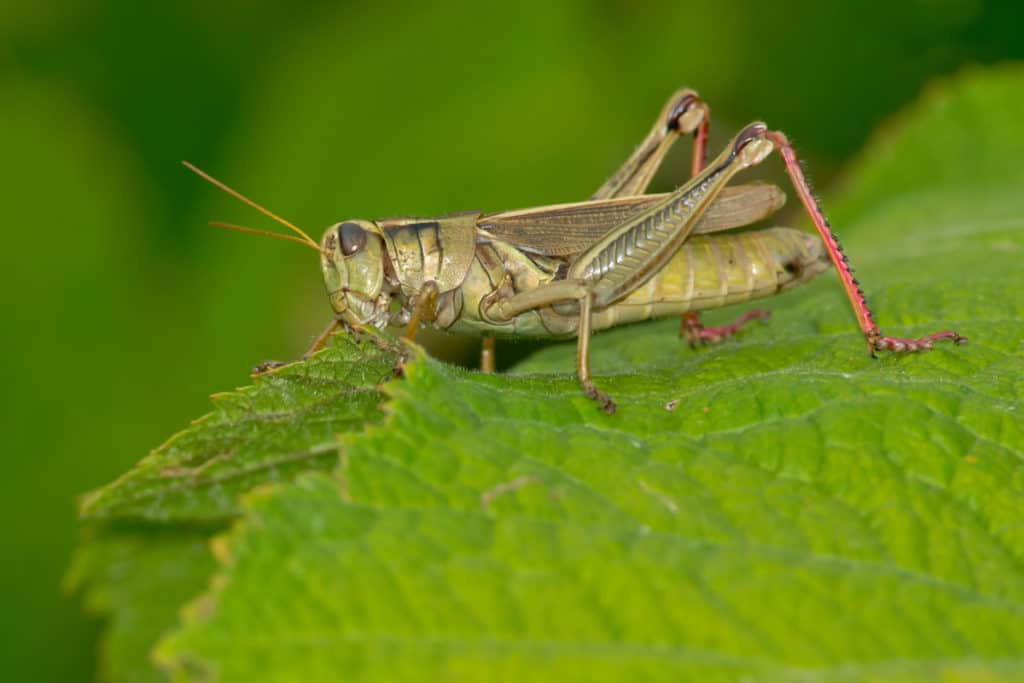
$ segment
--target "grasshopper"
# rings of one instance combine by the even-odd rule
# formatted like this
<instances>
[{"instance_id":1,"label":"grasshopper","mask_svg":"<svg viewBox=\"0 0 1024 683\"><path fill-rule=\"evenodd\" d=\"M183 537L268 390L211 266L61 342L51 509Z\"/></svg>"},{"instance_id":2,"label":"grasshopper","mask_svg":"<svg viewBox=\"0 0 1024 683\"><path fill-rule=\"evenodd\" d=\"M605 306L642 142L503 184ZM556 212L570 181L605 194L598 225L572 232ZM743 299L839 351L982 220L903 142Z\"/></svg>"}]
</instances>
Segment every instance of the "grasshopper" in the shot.
<instances>
[{"instance_id":1,"label":"grasshopper","mask_svg":"<svg viewBox=\"0 0 1024 683\"><path fill-rule=\"evenodd\" d=\"M592 332L625 323L671 315L682 315L680 334L694 343L716 341L733 334L748 320L767 317L763 311L751 311L731 325L715 328L702 327L695 312L768 296L791 289L833 265L872 355L877 351L910 352L928 349L940 338L963 344L967 338L948 330L911 340L882 335L871 314L861 289L804 176L793 147L784 134L757 121L743 128L711 163L704 163L710 109L693 90L681 89L671 96L640 146L588 201L495 213L472 211L431 218L402 217L377 220L348 220L329 226L319 244L298 228L187 163L197 174L296 232L300 237L277 235L317 249L334 319L309 352L317 350L337 326L352 330L365 326L405 325L405 337L411 340L421 324L484 337L482 368L493 371L495 337L577 337L576 373L583 392L610 415L616 404L591 379L588 349ZM780 226L728 235L728 231L768 217L783 205L786 196L774 185L727 186L737 173L762 162L774 151L781 156L794 189L816 229L816 235ZM672 193L645 194L651 179L676 139L694 136L691 178ZM223 222L215 226L273 235Z\"/></svg>"}]
</instances>

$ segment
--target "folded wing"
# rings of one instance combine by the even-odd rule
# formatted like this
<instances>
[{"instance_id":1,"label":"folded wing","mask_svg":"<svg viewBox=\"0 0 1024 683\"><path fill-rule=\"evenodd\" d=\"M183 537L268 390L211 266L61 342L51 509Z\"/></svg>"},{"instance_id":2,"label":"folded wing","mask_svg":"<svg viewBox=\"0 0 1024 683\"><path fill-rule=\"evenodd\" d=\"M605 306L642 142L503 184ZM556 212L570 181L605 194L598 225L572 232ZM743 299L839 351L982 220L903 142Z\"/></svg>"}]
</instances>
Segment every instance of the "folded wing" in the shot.
<instances>
[{"instance_id":1,"label":"folded wing","mask_svg":"<svg viewBox=\"0 0 1024 683\"><path fill-rule=\"evenodd\" d=\"M665 198L667 194L650 194L637 196L563 204L485 214L479 218L477 226L482 232L527 251L550 256L565 257L580 253L603 237L608 231ZM738 228L766 218L784 205L786 196L781 189L772 184L756 184L726 187L694 228L694 234L705 234Z\"/></svg>"}]
</instances>

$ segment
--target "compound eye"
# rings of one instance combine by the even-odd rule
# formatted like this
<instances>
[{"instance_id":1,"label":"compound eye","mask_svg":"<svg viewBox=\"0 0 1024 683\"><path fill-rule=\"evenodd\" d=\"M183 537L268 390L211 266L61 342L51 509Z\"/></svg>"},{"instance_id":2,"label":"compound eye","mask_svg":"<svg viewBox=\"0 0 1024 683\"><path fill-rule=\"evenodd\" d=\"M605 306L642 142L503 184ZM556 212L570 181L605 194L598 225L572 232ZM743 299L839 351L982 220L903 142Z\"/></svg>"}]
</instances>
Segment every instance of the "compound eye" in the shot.
<instances>
[{"instance_id":1,"label":"compound eye","mask_svg":"<svg viewBox=\"0 0 1024 683\"><path fill-rule=\"evenodd\" d=\"M358 252L365 246L367 238L365 230L359 225L353 222L345 222L340 225L337 231L338 240L340 245L341 251L344 256L350 256Z\"/></svg>"}]
</instances>

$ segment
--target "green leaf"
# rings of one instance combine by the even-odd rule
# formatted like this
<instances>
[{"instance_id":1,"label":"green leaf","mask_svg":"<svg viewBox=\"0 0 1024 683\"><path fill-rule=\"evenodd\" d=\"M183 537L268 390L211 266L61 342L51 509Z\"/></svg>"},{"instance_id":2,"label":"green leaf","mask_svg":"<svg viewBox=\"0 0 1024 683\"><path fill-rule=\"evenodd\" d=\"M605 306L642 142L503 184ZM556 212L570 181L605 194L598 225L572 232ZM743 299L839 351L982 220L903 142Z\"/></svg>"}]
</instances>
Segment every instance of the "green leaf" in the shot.
<instances>
[{"instance_id":1,"label":"green leaf","mask_svg":"<svg viewBox=\"0 0 1024 683\"><path fill-rule=\"evenodd\" d=\"M528 486L521 487L516 513L366 506L349 504L337 481L320 474L273 493L253 497L245 527L232 540L228 583L211 595L217 607L190 615L191 626L164 643L157 656L170 661L180 679L195 680L216 673L218 680L638 680L934 680L979 672L1024 674L1024 663L1017 659L1024 636L1024 612L1019 601L982 595L979 591L886 561L741 541L703 538L631 524L616 524L574 511L558 522L527 514ZM558 506L557 493L538 483L535 498Z\"/></svg>"},{"instance_id":2,"label":"green leaf","mask_svg":"<svg viewBox=\"0 0 1024 683\"><path fill-rule=\"evenodd\" d=\"M307 469L332 469L337 462L337 435L383 417L377 406L381 398L376 386L391 376L397 349L377 333L367 333L359 340L347 336L334 344L330 354L319 354L308 362L294 363L257 377L252 387L212 396L217 410L198 420L189 428L171 438L120 479L85 496L80 507L83 518L127 518L172 521L217 521L236 515L238 496L261 483L288 479Z\"/></svg>"},{"instance_id":3,"label":"green leaf","mask_svg":"<svg viewBox=\"0 0 1024 683\"><path fill-rule=\"evenodd\" d=\"M369 332L359 342L350 337L335 340L331 354L258 376L252 387L213 396L217 409L168 441L120 479L84 497L80 513L88 520L114 520L89 529L66 577L67 589L81 593L87 611L109 619L100 650L100 676L107 681L159 681L167 677L152 666L149 653L158 638L176 622L178 610L206 586L214 565L206 544L210 535L238 512L238 498L252 487L312 469L330 470L337 464L337 435L349 429L357 429L384 416L376 406L383 398L375 386L391 375L396 352L383 337Z\"/></svg>"},{"instance_id":4,"label":"green leaf","mask_svg":"<svg viewBox=\"0 0 1024 683\"><path fill-rule=\"evenodd\" d=\"M100 649L100 681L167 681L167 675L153 666L149 652L160 636L174 626L183 603L196 597L206 586L215 567L206 542L211 531L195 527L162 527L150 525L119 526L91 530L76 554L65 581L67 589L81 593L85 608L91 613L108 618Z\"/></svg>"},{"instance_id":5,"label":"green leaf","mask_svg":"<svg viewBox=\"0 0 1024 683\"><path fill-rule=\"evenodd\" d=\"M934 81L920 100L893 118L875 134L863 153L851 164L846 182L830 207L833 217L841 221L853 220L871 213L874 208L915 193L941 191L951 193L967 186L971 189L957 200L948 200L940 204L967 210L985 207L989 203L971 195L979 193L984 200L987 187L999 192L1015 186L1024 173L1024 168L1017 162L1024 154L1024 135L1020 135L1018 111L1024 66L1018 64L990 70L969 69L955 79L955 96L950 93L950 80Z\"/></svg>"},{"instance_id":6,"label":"green leaf","mask_svg":"<svg viewBox=\"0 0 1024 683\"><path fill-rule=\"evenodd\" d=\"M1019 680L1024 673L1024 515L1024 268L1024 201L1017 169L1024 133L1009 112L1024 107L1024 72L1006 68L964 78L931 93L872 146L838 198L837 229L886 333L910 336L951 326L971 338L968 346L937 345L931 353L870 359L832 273L769 303L774 319L716 347L694 351L678 341L672 319L597 334L591 355L597 380L620 403L617 415L607 417L582 395L572 374L574 345L556 345L537 354L508 375L487 377L419 356L406 367L405 379L386 384L388 418L379 420L377 385L394 357L377 345L337 339L326 351L220 403L218 412L164 446L132 473L88 499L88 515L176 520L242 518L222 540L223 562L211 587L158 649L159 662L178 679L260 680L755 680L760 681ZM276 464L287 453L303 454L287 470ZM333 399L339 392L359 397L354 408ZM734 309L707 316L712 323L736 316Z\"/></svg>"}]
</instances>

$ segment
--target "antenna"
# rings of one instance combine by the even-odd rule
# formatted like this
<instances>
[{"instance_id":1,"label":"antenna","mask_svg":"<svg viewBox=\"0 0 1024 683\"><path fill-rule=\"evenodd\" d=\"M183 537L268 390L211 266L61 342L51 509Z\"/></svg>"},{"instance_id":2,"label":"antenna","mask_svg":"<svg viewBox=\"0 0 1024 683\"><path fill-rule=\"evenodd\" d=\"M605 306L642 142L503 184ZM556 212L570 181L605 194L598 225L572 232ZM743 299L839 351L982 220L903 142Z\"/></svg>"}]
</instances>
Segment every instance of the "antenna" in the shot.
<instances>
[{"instance_id":1,"label":"antenna","mask_svg":"<svg viewBox=\"0 0 1024 683\"><path fill-rule=\"evenodd\" d=\"M319 251L320 247L311 237L299 228L250 199L186 161L181 161L184 166L205 180L232 196L293 231L303 238L303 241ZM243 232L253 232L259 234L259 232L251 229L242 229ZM227 229L237 229L242 226L233 226ZM217 227L223 227L230 224L218 224Z\"/></svg>"},{"instance_id":2,"label":"antenna","mask_svg":"<svg viewBox=\"0 0 1024 683\"><path fill-rule=\"evenodd\" d=\"M213 227L243 232L272 238L294 242L305 246L310 247L322 252L321 247L311 245L308 241L289 235L284 235L267 231L259 230L234 224L217 221L212 221L208 224Z\"/></svg>"}]
</instances>

